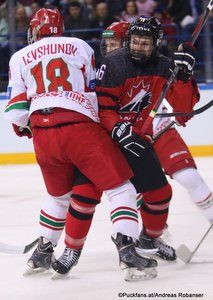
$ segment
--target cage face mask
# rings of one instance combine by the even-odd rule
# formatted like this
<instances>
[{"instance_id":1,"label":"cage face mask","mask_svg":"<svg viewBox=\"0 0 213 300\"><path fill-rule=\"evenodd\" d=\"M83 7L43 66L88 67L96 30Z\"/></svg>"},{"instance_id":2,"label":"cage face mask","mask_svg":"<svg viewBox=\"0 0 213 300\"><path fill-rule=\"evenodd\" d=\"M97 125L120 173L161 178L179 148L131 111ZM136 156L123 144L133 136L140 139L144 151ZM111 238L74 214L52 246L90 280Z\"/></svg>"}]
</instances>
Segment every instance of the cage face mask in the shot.
<instances>
[{"instance_id":1,"label":"cage face mask","mask_svg":"<svg viewBox=\"0 0 213 300\"><path fill-rule=\"evenodd\" d=\"M160 21L154 17L144 17L142 16L135 19L130 25L127 35L127 41L126 45L127 51L133 60L141 63L145 62L154 57L161 43L163 35L163 32Z\"/></svg>"}]
</instances>

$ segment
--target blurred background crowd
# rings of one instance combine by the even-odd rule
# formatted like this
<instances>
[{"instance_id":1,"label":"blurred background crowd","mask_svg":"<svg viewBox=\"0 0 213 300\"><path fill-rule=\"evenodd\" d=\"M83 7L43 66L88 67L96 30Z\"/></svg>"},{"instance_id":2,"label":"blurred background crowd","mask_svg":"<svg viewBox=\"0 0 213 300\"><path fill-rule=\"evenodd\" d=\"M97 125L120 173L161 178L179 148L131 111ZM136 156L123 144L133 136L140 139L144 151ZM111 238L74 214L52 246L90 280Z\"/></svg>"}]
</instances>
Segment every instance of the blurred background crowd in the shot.
<instances>
[{"instance_id":1,"label":"blurred background crowd","mask_svg":"<svg viewBox=\"0 0 213 300\"><path fill-rule=\"evenodd\" d=\"M58 8L64 18L65 30L65 35L81 38L88 42L95 50L96 61L97 65L100 63L100 56L99 45L102 31L114 21L118 21L123 20L131 22L138 16L142 15L149 16L157 16L163 25L164 31L164 38L161 50L165 55L172 55L173 50L181 42L189 39L194 27L208 0L104 0L55 0L41 1L21 0L17 1L13 0L0 0L0 91L4 91L8 80L8 65L9 59L13 52L23 47L27 44L26 34L30 20L35 12L43 7L48 8ZM196 79L200 82L213 82L213 52L212 48L213 38L213 18L211 16L196 44L197 52L197 56Z\"/></svg>"}]
</instances>

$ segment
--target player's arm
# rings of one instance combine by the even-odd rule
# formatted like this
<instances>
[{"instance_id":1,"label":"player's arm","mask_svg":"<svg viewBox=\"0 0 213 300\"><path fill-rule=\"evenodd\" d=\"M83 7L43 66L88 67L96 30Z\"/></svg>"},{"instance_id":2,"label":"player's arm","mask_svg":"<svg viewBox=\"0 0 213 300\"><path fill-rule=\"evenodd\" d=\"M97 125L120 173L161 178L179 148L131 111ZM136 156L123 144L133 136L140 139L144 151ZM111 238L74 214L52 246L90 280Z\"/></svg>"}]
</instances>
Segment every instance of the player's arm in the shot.
<instances>
[{"instance_id":1,"label":"player's arm","mask_svg":"<svg viewBox=\"0 0 213 300\"><path fill-rule=\"evenodd\" d=\"M13 55L10 61L9 66L9 74L8 95L9 101L6 106L4 115L5 119L9 120L10 122L15 124L18 126L24 127L28 125L29 119L29 112L30 102L27 98L26 88L24 82L24 81L21 75L21 71L20 66L17 61L17 56Z\"/></svg>"},{"instance_id":2,"label":"player's arm","mask_svg":"<svg viewBox=\"0 0 213 300\"><path fill-rule=\"evenodd\" d=\"M189 43L183 43L174 54L173 59L173 63L178 66L180 69L177 75L177 78L168 92L166 97L172 107L173 107L174 111L178 111L184 113L192 111L194 106L199 100L200 96L199 92L198 87L193 77L193 74L195 62L195 50L193 46Z\"/></svg>"},{"instance_id":3,"label":"player's arm","mask_svg":"<svg viewBox=\"0 0 213 300\"><path fill-rule=\"evenodd\" d=\"M99 111L99 115L101 122L102 126L109 132L111 132L115 124L120 121L120 117L118 112L119 110L119 98L121 94L122 90L122 78L118 78L113 65L109 58L106 57L100 67L96 74L96 92L98 97Z\"/></svg>"},{"instance_id":4,"label":"player's arm","mask_svg":"<svg viewBox=\"0 0 213 300\"><path fill-rule=\"evenodd\" d=\"M85 70L84 74L85 80L86 92L93 92L95 88L96 72L95 65L95 61L94 52L93 50L87 43L82 41L83 50L83 54L82 52L85 68Z\"/></svg>"}]
</instances>

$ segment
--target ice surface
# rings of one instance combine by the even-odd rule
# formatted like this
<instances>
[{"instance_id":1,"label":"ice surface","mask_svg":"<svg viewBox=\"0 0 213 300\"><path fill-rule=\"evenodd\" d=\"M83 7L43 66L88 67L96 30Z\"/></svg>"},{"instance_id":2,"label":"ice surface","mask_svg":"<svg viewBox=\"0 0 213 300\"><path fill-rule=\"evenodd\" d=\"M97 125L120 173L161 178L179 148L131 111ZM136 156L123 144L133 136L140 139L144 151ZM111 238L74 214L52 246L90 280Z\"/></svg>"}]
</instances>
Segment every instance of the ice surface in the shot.
<instances>
[{"instance_id":1,"label":"ice surface","mask_svg":"<svg viewBox=\"0 0 213 300\"><path fill-rule=\"evenodd\" d=\"M118 265L118 256L115 247L110 238L112 230L109 218L108 205L104 199L97 208L93 223L79 263L72 271L66 280L52 281L50 274L42 274L26 278L22 276L30 253L19 255L0 254L0 300L67 300L97 300L140 299L213 299L213 231L209 234L190 263L186 265L179 260L175 263L159 263L158 274L157 278L149 281L128 283L123 280L123 274ZM0 242L17 245L27 244L37 237L37 228L40 206L46 194L39 168L35 165L0 166ZM172 181L174 192L168 223L171 236L170 243L176 247L183 243L193 250L201 237L209 226L208 222L193 204L186 191L178 184ZM213 191L213 157L196 159L200 172ZM178 293L204 294L203 297L188 297L178 296ZM60 255L64 247L62 238L56 250L56 256ZM150 293L157 293L161 295L151 297Z\"/></svg>"}]
</instances>

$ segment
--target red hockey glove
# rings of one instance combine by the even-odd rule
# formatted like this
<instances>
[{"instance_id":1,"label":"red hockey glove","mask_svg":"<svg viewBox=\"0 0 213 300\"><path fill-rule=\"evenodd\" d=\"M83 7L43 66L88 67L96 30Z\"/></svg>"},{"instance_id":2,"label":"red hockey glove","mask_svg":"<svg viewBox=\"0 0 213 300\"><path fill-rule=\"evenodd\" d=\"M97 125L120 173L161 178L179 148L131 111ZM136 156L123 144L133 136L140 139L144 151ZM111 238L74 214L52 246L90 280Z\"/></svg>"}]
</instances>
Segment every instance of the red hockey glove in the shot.
<instances>
[{"instance_id":1,"label":"red hockey glove","mask_svg":"<svg viewBox=\"0 0 213 300\"><path fill-rule=\"evenodd\" d=\"M14 132L20 137L21 137L25 136L29 138L29 139L32 138L32 132L29 126L23 127L19 126L15 124L12 124Z\"/></svg>"},{"instance_id":2,"label":"red hockey glove","mask_svg":"<svg viewBox=\"0 0 213 300\"><path fill-rule=\"evenodd\" d=\"M187 82L193 73L193 68L194 70L196 52L194 47L193 46L190 42L185 42L180 45L179 46L177 51L175 52L174 53L174 61L175 65L180 67L180 69L177 75L177 79L183 81L183 82Z\"/></svg>"},{"instance_id":3,"label":"red hockey glove","mask_svg":"<svg viewBox=\"0 0 213 300\"><path fill-rule=\"evenodd\" d=\"M146 149L151 146L151 141L150 137L145 135L142 137L137 133L137 129L129 122L125 122L123 123L117 122L119 123L116 123L112 130L111 135L113 139L114 140L118 142L121 146L130 152L134 155L138 157L142 156L145 149Z\"/></svg>"},{"instance_id":4,"label":"red hockey glove","mask_svg":"<svg viewBox=\"0 0 213 300\"><path fill-rule=\"evenodd\" d=\"M180 126L186 127L186 123L193 117L191 116L176 116L176 123L179 127Z\"/></svg>"}]
</instances>

